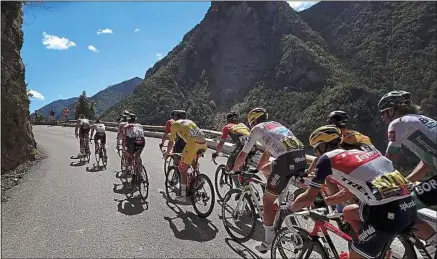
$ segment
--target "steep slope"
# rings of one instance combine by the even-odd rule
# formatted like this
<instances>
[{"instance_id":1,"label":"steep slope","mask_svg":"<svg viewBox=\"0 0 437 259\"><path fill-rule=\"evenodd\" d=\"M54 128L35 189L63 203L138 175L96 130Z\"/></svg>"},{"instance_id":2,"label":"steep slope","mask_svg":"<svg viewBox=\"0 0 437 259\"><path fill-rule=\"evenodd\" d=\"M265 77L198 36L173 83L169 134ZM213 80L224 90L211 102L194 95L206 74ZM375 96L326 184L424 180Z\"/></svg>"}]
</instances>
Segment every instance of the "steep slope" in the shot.
<instances>
[{"instance_id":1,"label":"steep slope","mask_svg":"<svg viewBox=\"0 0 437 259\"><path fill-rule=\"evenodd\" d=\"M356 73L360 80L370 87L378 91L380 95L394 88L413 91L415 100L422 106L425 113L436 118L437 114L437 51L437 12L435 2L320 2L311 8L299 13L310 26L320 33L326 41L332 52L349 66Z\"/></svg>"},{"instance_id":2,"label":"steep slope","mask_svg":"<svg viewBox=\"0 0 437 259\"><path fill-rule=\"evenodd\" d=\"M26 86L24 81L25 77L25 69L20 55L20 51L23 43L23 33L21 29L23 21L22 2L1 2L1 69L2 73L1 78L1 142L1 168L2 174L6 171L16 168L19 164L34 158L36 145L29 120L29 101L27 95Z\"/></svg>"},{"instance_id":3,"label":"steep slope","mask_svg":"<svg viewBox=\"0 0 437 259\"><path fill-rule=\"evenodd\" d=\"M144 82L130 96L108 110L103 116L107 119L113 119L125 109L134 110L142 123L163 124L172 109L183 108L189 112L191 118L202 127L217 128L223 124L223 114L231 109L240 111L243 118L247 111L255 106L264 106L269 110L271 118L285 123L306 143L310 132L325 122L326 116L331 110L340 109L347 111L351 116L350 125L371 137L378 148L383 150L386 142L385 131L377 109L377 102L384 92L396 88L414 90L416 100L421 100L426 112L430 114L435 101L435 61L430 58L435 55L436 24L434 3L414 2L393 3L389 2L362 2L340 3L323 2L298 15L286 2L213 2L201 23L194 27L170 53L147 72ZM311 14L310 10L323 10Z\"/></svg>"},{"instance_id":4,"label":"steep slope","mask_svg":"<svg viewBox=\"0 0 437 259\"><path fill-rule=\"evenodd\" d=\"M100 91L88 99L92 101L96 102L96 109L97 115L101 115L104 112L110 107L116 104L123 98L132 93L134 89L144 80L138 77L133 78L114 85L111 85ZM43 107L38 110L39 114L47 117L52 108L56 109L55 110L57 119L61 118L64 107L68 107L70 111L70 118L72 119L75 114L75 105L78 97L74 97L69 99L63 100L58 100L51 103Z\"/></svg>"}]
</instances>

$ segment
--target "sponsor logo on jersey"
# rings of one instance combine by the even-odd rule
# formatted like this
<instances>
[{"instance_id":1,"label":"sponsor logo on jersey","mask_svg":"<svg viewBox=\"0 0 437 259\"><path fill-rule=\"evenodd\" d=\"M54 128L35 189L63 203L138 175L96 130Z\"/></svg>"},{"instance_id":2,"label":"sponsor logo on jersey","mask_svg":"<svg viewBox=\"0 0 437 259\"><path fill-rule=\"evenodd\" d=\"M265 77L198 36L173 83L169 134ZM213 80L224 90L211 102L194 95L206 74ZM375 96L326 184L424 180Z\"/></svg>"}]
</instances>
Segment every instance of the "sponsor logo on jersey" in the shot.
<instances>
[{"instance_id":1,"label":"sponsor logo on jersey","mask_svg":"<svg viewBox=\"0 0 437 259\"><path fill-rule=\"evenodd\" d=\"M377 231L375 229L372 225L368 225L366 229L362 230L362 232L358 235L359 239L361 242L365 241L370 237Z\"/></svg>"},{"instance_id":2,"label":"sponsor logo on jersey","mask_svg":"<svg viewBox=\"0 0 437 259\"><path fill-rule=\"evenodd\" d=\"M409 203L403 202L403 203L399 205L400 209L404 211L408 211L406 210L409 209L415 206L415 204L413 200L412 199Z\"/></svg>"},{"instance_id":3,"label":"sponsor logo on jersey","mask_svg":"<svg viewBox=\"0 0 437 259\"><path fill-rule=\"evenodd\" d=\"M416 186L415 187L415 192L420 195L426 192L429 192L433 190L437 189L437 182L433 179L428 182L425 182L420 184Z\"/></svg>"}]
</instances>

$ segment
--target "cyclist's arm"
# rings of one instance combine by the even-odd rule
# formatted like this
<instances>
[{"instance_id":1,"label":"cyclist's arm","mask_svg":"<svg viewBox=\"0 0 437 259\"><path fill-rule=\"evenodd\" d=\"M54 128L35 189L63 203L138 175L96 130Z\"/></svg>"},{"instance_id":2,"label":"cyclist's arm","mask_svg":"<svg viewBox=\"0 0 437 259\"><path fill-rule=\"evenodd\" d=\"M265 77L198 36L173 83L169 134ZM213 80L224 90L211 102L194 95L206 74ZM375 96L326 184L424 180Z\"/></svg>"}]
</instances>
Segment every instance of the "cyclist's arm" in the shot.
<instances>
[{"instance_id":1,"label":"cyclist's arm","mask_svg":"<svg viewBox=\"0 0 437 259\"><path fill-rule=\"evenodd\" d=\"M165 153L171 153L173 150L174 142L177 135L177 124L175 123L173 123L170 128L169 140L167 148L167 152Z\"/></svg>"},{"instance_id":2,"label":"cyclist's arm","mask_svg":"<svg viewBox=\"0 0 437 259\"><path fill-rule=\"evenodd\" d=\"M270 156L271 156L270 152L269 152L266 150L265 150L262 155L258 164L257 169L259 170L266 165L269 161Z\"/></svg>"},{"instance_id":3,"label":"cyclist's arm","mask_svg":"<svg viewBox=\"0 0 437 259\"><path fill-rule=\"evenodd\" d=\"M354 195L345 189L343 189L333 195L330 196L325 198L325 201L327 205L332 205L339 204L346 201L351 200L354 198Z\"/></svg>"},{"instance_id":4,"label":"cyclist's arm","mask_svg":"<svg viewBox=\"0 0 437 259\"><path fill-rule=\"evenodd\" d=\"M228 127L224 127L222 133L222 135L220 141L217 146L216 151L217 154L221 152L224 144L229 135L229 129Z\"/></svg>"},{"instance_id":5,"label":"cyclist's arm","mask_svg":"<svg viewBox=\"0 0 437 259\"><path fill-rule=\"evenodd\" d=\"M402 127L402 122L396 120L391 122L388 128L388 132L387 134L388 140L389 142L386 150L386 154L385 156L392 161L395 162L398 160L400 151L401 151L402 143L404 140L404 131Z\"/></svg>"},{"instance_id":6,"label":"cyclist's arm","mask_svg":"<svg viewBox=\"0 0 437 259\"><path fill-rule=\"evenodd\" d=\"M75 135L79 134L78 133L78 129L80 124L78 123L80 122L77 122L75 128Z\"/></svg>"},{"instance_id":7,"label":"cyclist's arm","mask_svg":"<svg viewBox=\"0 0 437 259\"><path fill-rule=\"evenodd\" d=\"M321 188L327 177L332 174L330 159L326 155L322 155L319 159L316 166L315 172L315 176L310 181L308 189L297 197L291 207L291 211L297 211L303 208L307 207L312 204L315 199L320 191Z\"/></svg>"},{"instance_id":8,"label":"cyclist's arm","mask_svg":"<svg viewBox=\"0 0 437 259\"><path fill-rule=\"evenodd\" d=\"M171 127L171 123L170 120L168 120L165 125L164 132L164 134L161 140L161 145L164 145L164 143L166 139L170 132Z\"/></svg>"},{"instance_id":9,"label":"cyclist's arm","mask_svg":"<svg viewBox=\"0 0 437 259\"><path fill-rule=\"evenodd\" d=\"M90 137L92 139L95 127L95 126L94 124L91 128Z\"/></svg>"},{"instance_id":10,"label":"cyclist's arm","mask_svg":"<svg viewBox=\"0 0 437 259\"><path fill-rule=\"evenodd\" d=\"M416 167L406 178L408 180L412 182L421 181L430 170L431 168L429 165L422 161L420 161Z\"/></svg>"}]
</instances>

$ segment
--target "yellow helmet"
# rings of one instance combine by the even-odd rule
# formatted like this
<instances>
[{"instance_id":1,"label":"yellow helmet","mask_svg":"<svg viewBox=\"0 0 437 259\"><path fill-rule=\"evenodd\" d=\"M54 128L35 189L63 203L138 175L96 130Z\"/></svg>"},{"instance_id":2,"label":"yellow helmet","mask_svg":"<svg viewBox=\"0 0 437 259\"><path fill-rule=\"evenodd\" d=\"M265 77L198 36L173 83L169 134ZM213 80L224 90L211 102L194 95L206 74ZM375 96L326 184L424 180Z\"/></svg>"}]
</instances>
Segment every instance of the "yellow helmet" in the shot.
<instances>
[{"instance_id":1,"label":"yellow helmet","mask_svg":"<svg viewBox=\"0 0 437 259\"><path fill-rule=\"evenodd\" d=\"M343 137L340 129L334 126L330 125L326 125L321 127L320 127L313 131L309 138L310 145L314 148L315 148L321 143L328 143L334 140L339 139L341 144L343 140Z\"/></svg>"},{"instance_id":2,"label":"yellow helmet","mask_svg":"<svg viewBox=\"0 0 437 259\"><path fill-rule=\"evenodd\" d=\"M256 119L257 119L264 115L266 115L266 119L268 116L268 112L267 114L266 109L259 107L258 107L253 109L248 113L247 117L248 123L249 124L251 128L253 123Z\"/></svg>"}]
</instances>

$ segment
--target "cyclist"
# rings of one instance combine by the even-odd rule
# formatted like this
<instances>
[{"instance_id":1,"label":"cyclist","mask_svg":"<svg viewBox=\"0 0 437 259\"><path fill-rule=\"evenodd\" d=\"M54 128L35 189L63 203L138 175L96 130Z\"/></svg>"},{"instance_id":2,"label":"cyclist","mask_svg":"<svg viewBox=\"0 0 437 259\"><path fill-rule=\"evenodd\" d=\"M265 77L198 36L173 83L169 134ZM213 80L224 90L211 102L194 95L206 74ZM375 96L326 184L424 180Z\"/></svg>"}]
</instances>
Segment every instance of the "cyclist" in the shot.
<instances>
[{"instance_id":1,"label":"cyclist","mask_svg":"<svg viewBox=\"0 0 437 259\"><path fill-rule=\"evenodd\" d=\"M412 195L418 209L437 205L437 174L426 180L424 180L425 175L432 169L437 169L437 122L431 118L418 114L420 108L412 103L410 92L402 91L391 91L383 96L379 102L378 107L381 113L382 118L388 126L388 146L386 152L386 157L394 161L398 160L399 151L403 145L409 149L421 160L414 170L406 178L412 182L423 181L414 187ZM417 233L418 237L424 240L429 244L435 242L436 234L426 223L419 219L416 226L419 230Z\"/></svg>"},{"instance_id":2,"label":"cyclist","mask_svg":"<svg viewBox=\"0 0 437 259\"><path fill-rule=\"evenodd\" d=\"M117 147L119 147L121 143L123 134L122 135L122 131L124 127L127 123L128 119L128 117L130 114L130 112L126 110L125 110L121 116L120 115L120 120L118 120L118 124L117 137Z\"/></svg>"},{"instance_id":3,"label":"cyclist","mask_svg":"<svg viewBox=\"0 0 437 259\"><path fill-rule=\"evenodd\" d=\"M90 124L89 120L85 118L84 114L79 114L79 117L76 124L75 129L75 137L80 139L80 152L77 157L84 156L85 154L85 146L87 146L87 148L86 152L89 152L89 147L88 143L90 128Z\"/></svg>"},{"instance_id":4,"label":"cyclist","mask_svg":"<svg viewBox=\"0 0 437 259\"><path fill-rule=\"evenodd\" d=\"M64 107L63 114L63 116L65 120L66 122L69 116L69 112L70 113L67 107Z\"/></svg>"},{"instance_id":5,"label":"cyclist","mask_svg":"<svg viewBox=\"0 0 437 259\"><path fill-rule=\"evenodd\" d=\"M332 125L326 125L315 130L310 136L309 141L319 159L315 169L315 175L311 180L308 189L297 197L288 211L297 211L312 204L325 180L331 179L337 183L343 190L324 199L327 205L334 205L356 197L359 204L352 204L345 206L343 212L344 220L351 225L358 237L353 239L351 249L350 258L374 258L381 252L385 243L398 233L413 225L417 215L415 204L410 195L408 188L412 183L403 177L393 166L392 162L377 151L345 150L340 147L343 137L340 129Z\"/></svg>"},{"instance_id":6,"label":"cyclist","mask_svg":"<svg viewBox=\"0 0 437 259\"><path fill-rule=\"evenodd\" d=\"M290 178L297 172L305 170L306 163L306 159L304 151L304 146L293 134L289 129L277 122L268 120L268 114L265 109L259 107L252 110L248 113L248 123L251 128L250 137L237 157L233 169L234 171L239 169L243 164L248 154L257 141L261 143L265 148L265 150L258 164L257 168L262 171L267 179L267 187L263 197L264 228L265 230L265 241L256 247L259 252L264 253L270 250L275 233L273 224L275 215L274 210L274 202L287 185ZM271 155L275 160L269 161Z\"/></svg>"},{"instance_id":7,"label":"cyclist","mask_svg":"<svg viewBox=\"0 0 437 259\"><path fill-rule=\"evenodd\" d=\"M231 112L227 114L227 123L222 130L222 134L221 139L217 146L216 151L212 155L213 158L217 157L222 150L224 144L229 136L235 144L235 148L228 158L225 168L226 171L230 171L233 167L237 156L239 154L247 140L250 134L250 130L244 123L240 123L238 118L238 114L235 112ZM233 177L235 183L238 183L237 177Z\"/></svg>"},{"instance_id":8,"label":"cyclist","mask_svg":"<svg viewBox=\"0 0 437 259\"><path fill-rule=\"evenodd\" d=\"M128 118L128 123L123 127L122 134L123 141L122 144L122 148L126 160L127 168L130 168L132 165L132 158L135 154L141 162L141 154L145 146L145 142L144 131L142 125L136 122L137 118L135 114L131 113ZM124 172L121 173L124 174Z\"/></svg>"},{"instance_id":9,"label":"cyclist","mask_svg":"<svg viewBox=\"0 0 437 259\"><path fill-rule=\"evenodd\" d=\"M161 149L167 137L170 133L171 126L175 120L175 114L178 113L185 112L182 110L173 110L171 113L171 119L168 120L165 124L164 134L162 138L161 143L158 145ZM181 153L185 147L186 143L183 139L177 136L176 137L176 138L173 150L174 153ZM179 160L179 156L175 156L174 159L174 165L178 165Z\"/></svg>"},{"instance_id":10,"label":"cyclist","mask_svg":"<svg viewBox=\"0 0 437 259\"><path fill-rule=\"evenodd\" d=\"M107 154L105 146L106 142L106 138L105 125L102 123L101 123L99 119L96 119L95 123L91 128L91 135L90 133L91 138L89 139L93 139L93 134L95 130L96 132L96 134L94 136L95 150L95 154L98 154L99 150L98 149L98 143L100 139L100 144L103 151L104 157L107 158Z\"/></svg>"},{"instance_id":11,"label":"cyclist","mask_svg":"<svg viewBox=\"0 0 437 259\"><path fill-rule=\"evenodd\" d=\"M164 157L166 157L173 152L173 148L175 140L177 135L184 140L186 144L182 152L182 157L178 164L178 168L181 174L181 192L179 196L178 194L177 200L181 202L187 202L186 196L187 176L189 167L193 164L197 156L197 153L202 149L204 153L207 149L207 144L206 139L204 134L196 124L192 121L188 119L184 110L179 110L174 113L174 117L176 121L172 123L170 131L168 147Z\"/></svg>"},{"instance_id":12,"label":"cyclist","mask_svg":"<svg viewBox=\"0 0 437 259\"><path fill-rule=\"evenodd\" d=\"M55 112L53 108L50 112L50 119L51 123L54 123L55 121Z\"/></svg>"}]
</instances>

